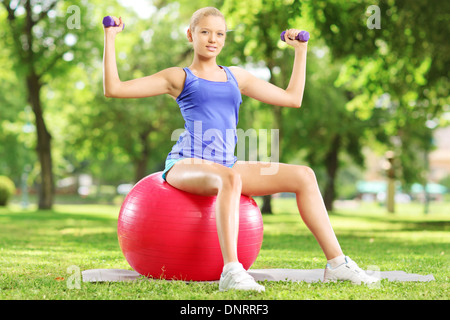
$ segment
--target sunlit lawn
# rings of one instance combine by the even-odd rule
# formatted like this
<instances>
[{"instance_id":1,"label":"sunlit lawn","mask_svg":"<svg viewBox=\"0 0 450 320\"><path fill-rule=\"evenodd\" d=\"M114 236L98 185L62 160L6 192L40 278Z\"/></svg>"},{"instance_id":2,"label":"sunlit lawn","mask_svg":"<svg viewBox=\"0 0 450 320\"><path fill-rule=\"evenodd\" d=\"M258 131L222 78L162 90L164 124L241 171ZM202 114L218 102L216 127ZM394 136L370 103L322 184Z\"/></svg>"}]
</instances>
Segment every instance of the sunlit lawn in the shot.
<instances>
[{"instance_id":1,"label":"sunlit lawn","mask_svg":"<svg viewBox=\"0 0 450 320\"><path fill-rule=\"evenodd\" d=\"M53 211L22 210L17 204L0 210L0 298L8 300L27 299L190 299L317 299L322 300L327 299L406 299L447 300L449 291L450 217L449 204L437 203L431 205L429 215L423 215L422 204L399 205L397 214L386 214L384 208L371 204L363 204L353 208L337 209L330 217L343 250L363 267L375 266L382 270L398 270L425 275L433 274L436 280L429 282L389 282L385 279L377 289L343 283L265 282L266 292L259 294L244 292L218 292L218 283L190 283L171 281L141 279L134 282L96 283L81 283L81 288L71 288L69 284L76 269L117 268L130 269L121 252L118 244L116 230L119 207L110 205L56 205ZM322 252L296 212L294 198L274 199L275 215L264 215L264 240L260 254L252 268L284 268L307 269L323 268L325 264Z\"/></svg>"}]
</instances>

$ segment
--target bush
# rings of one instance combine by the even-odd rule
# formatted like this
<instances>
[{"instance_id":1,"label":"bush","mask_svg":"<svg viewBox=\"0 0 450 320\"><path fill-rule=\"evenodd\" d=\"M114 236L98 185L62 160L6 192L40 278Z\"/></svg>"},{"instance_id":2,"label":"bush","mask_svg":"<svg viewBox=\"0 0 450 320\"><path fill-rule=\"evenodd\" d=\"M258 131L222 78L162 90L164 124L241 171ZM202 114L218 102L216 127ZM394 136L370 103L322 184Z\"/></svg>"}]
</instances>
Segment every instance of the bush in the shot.
<instances>
[{"instance_id":1,"label":"bush","mask_svg":"<svg viewBox=\"0 0 450 320\"><path fill-rule=\"evenodd\" d=\"M10 198L15 192L15 186L13 181L7 177L5 176L0 176L0 206L6 206L7 203Z\"/></svg>"}]
</instances>

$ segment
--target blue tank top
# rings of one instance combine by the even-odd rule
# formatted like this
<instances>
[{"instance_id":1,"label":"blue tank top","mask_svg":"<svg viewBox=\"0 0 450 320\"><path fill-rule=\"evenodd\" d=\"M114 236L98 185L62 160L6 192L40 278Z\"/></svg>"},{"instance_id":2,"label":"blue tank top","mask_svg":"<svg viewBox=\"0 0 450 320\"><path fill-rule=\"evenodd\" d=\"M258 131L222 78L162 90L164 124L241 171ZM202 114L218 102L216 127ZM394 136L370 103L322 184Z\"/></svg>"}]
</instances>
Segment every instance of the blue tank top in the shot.
<instances>
[{"instance_id":1,"label":"blue tank top","mask_svg":"<svg viewBox=\"0 0 450 320\"><path fill-rule=\"evenodd\" d=\"M238 116L239 108L242 102L241 94L236 79L228 68L223 66L218 66L225 70L227 77L227 81L223 82L211 81L197 77L193 74L189 68L184 68L186 75L184 87L181 93L176 100L180 108L183 117L185 121L185 129L168 155L167 159L192 158L206 159L224 165L232 165L237 160L234 154L237 141L236 127L238 122Z\"/></svg>"}]
</instances>

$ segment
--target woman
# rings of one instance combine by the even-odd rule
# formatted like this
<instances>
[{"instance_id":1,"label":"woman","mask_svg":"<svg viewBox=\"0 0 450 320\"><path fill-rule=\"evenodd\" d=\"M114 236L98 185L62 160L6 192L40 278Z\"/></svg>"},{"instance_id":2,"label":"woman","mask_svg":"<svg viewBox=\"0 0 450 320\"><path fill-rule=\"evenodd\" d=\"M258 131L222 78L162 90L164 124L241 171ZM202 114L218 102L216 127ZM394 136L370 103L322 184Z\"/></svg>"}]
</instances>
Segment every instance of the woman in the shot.
<instances>
[{"instance_id":1,"label":"woman","mask_svg":"<svg viewBox=\"0 0 450 320\"><path fill-rule=\"evenodd\" d=\"M317 240L328 260L323 281L349 280L355 283L371 283L378 280L367 275L349 258L343 254L330 223L318 186L314 172L305 166L278 164L276 170L269 174L263 172L274 163L236 161L234 154L237 139L236 134L237 117L243 94L268 104L296 108L301 106L305 83L307 43L293 40L301 30L291 29L286 31L285 42L295 49L295 58L289 86L283 89L255 77L240 67L225 67L217 65L216 60L225 43L227 29L224 17L217 8L207 7L193 13L187 35L188 41L192 43L194 52L193 63L187 68L168 68L150 76L123 82L119 78L115 57L115 36L122 31L123 21L114 17L117 27L105 28L104 69L104 93L106 97L123 98L137 98L168 94L177 100L186 123L184 131L168 156L163 176L169 184L183 191L201 195L217 195L216 206L217 229L224 262L224 266L219 285L221 291L231 289L264 291L264 287L254 281L238 261L237 246L240 195L258 196L283 192L296 193L297 205L302 218Z\"/></svg>"}]
</instances>

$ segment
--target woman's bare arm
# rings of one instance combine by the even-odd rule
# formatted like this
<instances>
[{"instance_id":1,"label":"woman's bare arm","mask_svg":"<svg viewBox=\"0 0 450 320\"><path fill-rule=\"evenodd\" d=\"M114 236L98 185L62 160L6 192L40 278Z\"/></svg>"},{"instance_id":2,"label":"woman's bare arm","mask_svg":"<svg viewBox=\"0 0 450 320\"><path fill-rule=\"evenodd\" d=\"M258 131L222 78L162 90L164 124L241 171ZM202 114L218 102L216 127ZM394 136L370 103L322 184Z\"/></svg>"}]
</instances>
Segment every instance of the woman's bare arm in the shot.
<instances>
[{"instance_id":1,"label":"woman's bare arm","mask_svg":"<svg viewBox=\"0 0 450 320\"><path fill-rule=\"evenodd\" d=\"M184 71L180 68L168 68L152 75L127 81L121 81L118 72L115 51L115 36L122 31L123 24L122 20L113 17L118 27L113 27L105 28L104 42L103 71L103 80L104 94L106 97L121 98L136 98L149 97L164 94L168 94L176 98L181 92L184 81Z\"/></svg>"},{"instance_id":2,"label":"woman's bare arm","mask_svg":"<svg viewBox=\"0 0 450 320\"><path fill-rule=\"evenodd\" d=\"M280 88L268 82L254 76L244 69L237 67L232 67L232 70L238 81L240 89L243 94L265 103L280 106L297 108L301 107L305 85L306 69L307 43L295 40L286 39L287 43L295 48L295 56L293 68L289 84L287 88L285 89ZM295 30L291 29L286 34L286 38L289 36L294 39L299 30Z\"/></svg>"}]
</instances>

